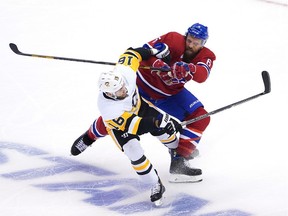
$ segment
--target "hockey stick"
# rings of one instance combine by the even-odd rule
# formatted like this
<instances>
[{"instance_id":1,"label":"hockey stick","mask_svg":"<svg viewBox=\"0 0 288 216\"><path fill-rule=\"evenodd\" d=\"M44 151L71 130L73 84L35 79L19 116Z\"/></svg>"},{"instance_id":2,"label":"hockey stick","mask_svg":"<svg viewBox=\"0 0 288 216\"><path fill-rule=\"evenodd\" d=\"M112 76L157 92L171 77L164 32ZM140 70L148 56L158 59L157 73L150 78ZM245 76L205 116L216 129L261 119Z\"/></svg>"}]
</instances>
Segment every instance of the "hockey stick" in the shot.
<instances>
[{"instance_id":1,"label":"hockey stick","mask_svg":"<svg viewBox=\"0 0 288 216\"><path fill-rule=\"evenodd\" d=\"M185 126L192 123L200 120L217 113L233 107L246 102L250 101L250 100L258 98L260 96L270 93L271 89L270 75L269 74L267 71L262 71L262 77L264 85L264 92L260 93L255 95L239 101L223 107L207 113L203 115L197 117L186 121L184 121L180 124L183 126Z\"/></svg>"},{"instance_id":2,"label":"hockey stick","mask_svg":"<svg viewBox=\"0 0 288 216\"><path fill-rule=\"evenodd\" d=\"M70 58L66 57L61 57L44 55L34 54L24 53L20 51L19 50L16 44L12 43L10 43L9 46L14 53L18 55L33 57L42 58L53 59L58 60L62 60L79 62L90 63L108 65L112 65L112 66L116 65L116 63L100 61L87 60L83 59ZM154 67L146 66L140 66L140 68L152 70L156 70L166 72L168 72L168 70L166 69Z\"/></svg>"}]
</instances>

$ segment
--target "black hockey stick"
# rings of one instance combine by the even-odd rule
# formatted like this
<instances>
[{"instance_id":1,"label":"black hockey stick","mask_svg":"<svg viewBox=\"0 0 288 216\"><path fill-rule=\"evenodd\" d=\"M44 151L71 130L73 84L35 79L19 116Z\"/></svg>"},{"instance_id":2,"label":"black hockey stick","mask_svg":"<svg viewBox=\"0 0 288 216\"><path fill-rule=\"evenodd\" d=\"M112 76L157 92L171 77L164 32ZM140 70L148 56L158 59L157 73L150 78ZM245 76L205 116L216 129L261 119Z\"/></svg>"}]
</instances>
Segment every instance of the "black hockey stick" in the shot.
<instances>
[{"instance_id":1,"label":"black hockey stick","mask_svg":"<svg viewBox=\"0 0 288 216\"><path fill-rule=\"evenodd\" d=\"M264 92L263 92L247 98L231 104L215 110L205 114L189 120L185 121L182 122L181 125L184 126L200 120L217 113L233 107L259 97L268 93L270 93L271 89L270 75L269 74L267 71L262 71L262 77L264 85Z\"/></svg>"},{"instance_id":2,"label":"black hockey stick","mask_svg":"<svg viewBox=\"0 0 288 216\"><path fill-rule=\"evenodd\" d=\"M24 53L20 51L19 50L16 44L12 43L10 43L9 46L14 53L18 55L33 57L42 58L53 59L58 60L62 60L79 62L90 63L108 65L116 65L116 63L100 61L87 60L83 59L70 58L66 57L61 57L44 55L34 54ZM166 69L154 67L146 66L141 66L140 68L152 70L165 71L163 72L167 71L168 73L168 70Z\"/></svg>"}]
</instances>

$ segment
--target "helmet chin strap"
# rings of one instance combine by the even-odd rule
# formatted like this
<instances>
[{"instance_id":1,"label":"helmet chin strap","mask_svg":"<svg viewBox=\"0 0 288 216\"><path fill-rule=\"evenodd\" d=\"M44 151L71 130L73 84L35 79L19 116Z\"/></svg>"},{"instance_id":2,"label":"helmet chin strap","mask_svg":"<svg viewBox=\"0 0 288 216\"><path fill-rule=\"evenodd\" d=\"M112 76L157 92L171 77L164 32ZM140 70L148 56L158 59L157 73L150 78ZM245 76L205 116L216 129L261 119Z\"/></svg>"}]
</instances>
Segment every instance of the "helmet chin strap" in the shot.
<instances>
[{"instance_id":1,"label":"helmet chin strap","mask_svg":"<svg viewBox=\"0 0 288 216\"><path fill-rule=\"evenodd\" d=\"M104 92L105 95L110 98L114 100L117 100L118 99L115 93L108 92Z\"/></svg>"},{"instance_id":2,"label":"helmet chin strap","mask_svg":"<svg viewBox=\"0 0 288 216\"><path fill-rule=\"evenodd\" d=\"M114 100L122 100L126 98L127 96L128 98L128 93L127 95L128 91L126 88L126 96L124 97L119 97L114 93L108 92L104 92L105 95L110 98Z\"/></svg>"}]
</instances>

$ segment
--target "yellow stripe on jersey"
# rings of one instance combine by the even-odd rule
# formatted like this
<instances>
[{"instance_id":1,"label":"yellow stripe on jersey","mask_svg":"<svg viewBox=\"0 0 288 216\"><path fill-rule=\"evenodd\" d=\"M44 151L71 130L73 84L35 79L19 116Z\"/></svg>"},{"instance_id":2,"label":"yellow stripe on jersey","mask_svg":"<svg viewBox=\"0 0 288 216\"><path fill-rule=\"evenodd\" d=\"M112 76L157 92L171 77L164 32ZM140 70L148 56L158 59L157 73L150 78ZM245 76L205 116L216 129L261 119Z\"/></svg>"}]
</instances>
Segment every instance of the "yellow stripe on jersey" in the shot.
<instances>
[{"instance_id":1,"label":"yellow stripe on jersey","mask_svg":"<svg viewBox=\"0 0 288 216\"><path fill-rule=\"evenodd\" d=\"M143 118L136 116L132 119L132 120L128 128L128 133L133 134L137 134L137 133L141 119Z\"/></svg>"}]
</instances>

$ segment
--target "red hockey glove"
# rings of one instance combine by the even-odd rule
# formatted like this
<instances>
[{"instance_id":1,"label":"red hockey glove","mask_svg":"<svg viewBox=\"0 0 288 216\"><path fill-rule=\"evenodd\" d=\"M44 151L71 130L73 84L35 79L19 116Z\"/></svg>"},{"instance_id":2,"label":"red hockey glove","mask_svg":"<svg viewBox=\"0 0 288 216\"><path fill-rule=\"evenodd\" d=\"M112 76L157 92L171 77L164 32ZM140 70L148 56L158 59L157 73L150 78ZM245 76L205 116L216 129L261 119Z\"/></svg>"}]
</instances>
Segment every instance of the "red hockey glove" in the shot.
<instances>
[{"instance_id":1,"label":"red hockey glove","mask_svg":"<svg viewBox=\"0 0 288 216\"><path fill-rule=\"evenodd\" d=\"M169 71L170 72L162 71L153 70L150 72L156 72L159 77L166 83L167 81L171 80L172 76L171 78L171 72ZM162 68L166 70L170 69L169 65L166 64L166 63L159 59L158 59L153 63L152 67L153 65L153 67Z\"/></svg>"},{"instance_id":2,"label":"red hockey glove","mask_svg":"<svg viewBox=\"0 0 288 216\"><path fill-rule=\"evenodd\" d=\"M191 63L188 64L184 62L177 62L173 65L172 70L172 74L174 79L175 78L179 80L187 77L188 75L193 76L193 73L195 73L196 69L195 65Z\"/></svg>"}]
</instances>

